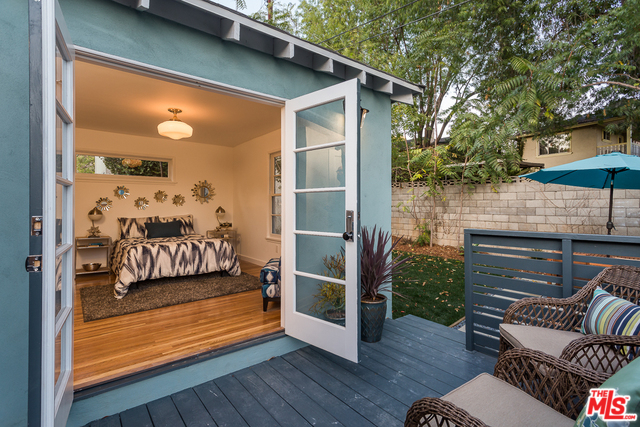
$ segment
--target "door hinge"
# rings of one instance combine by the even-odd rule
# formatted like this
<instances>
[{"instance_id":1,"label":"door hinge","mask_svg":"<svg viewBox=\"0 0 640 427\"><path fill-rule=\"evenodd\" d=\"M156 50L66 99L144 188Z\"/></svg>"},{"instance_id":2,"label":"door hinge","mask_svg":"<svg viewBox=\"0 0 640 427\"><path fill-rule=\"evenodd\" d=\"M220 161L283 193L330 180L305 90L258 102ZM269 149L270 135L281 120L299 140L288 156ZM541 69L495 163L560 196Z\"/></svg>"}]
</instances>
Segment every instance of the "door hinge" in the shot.
<instances>
[{"instance_id":1,"label":"door hinge","mask_svg":"<svg viewBox=\"0 0 640 427\"><path fill-rule=\"evenodd\" d=\"M41 216L32 216L31 219L31 236L40 236L42 235L42 231L43 217Z\"/></svg>"},{"instance_id":2,"label":"door hinge","mask_svg":"<svg viewBox=\"0 0 640 427\"><path fill-rule=\"evenodd\" d=\"M26 259L25 263L25 267L27 272L38 272L42 271L42 255L29 255Z\"/></svg>"}]
</instances>

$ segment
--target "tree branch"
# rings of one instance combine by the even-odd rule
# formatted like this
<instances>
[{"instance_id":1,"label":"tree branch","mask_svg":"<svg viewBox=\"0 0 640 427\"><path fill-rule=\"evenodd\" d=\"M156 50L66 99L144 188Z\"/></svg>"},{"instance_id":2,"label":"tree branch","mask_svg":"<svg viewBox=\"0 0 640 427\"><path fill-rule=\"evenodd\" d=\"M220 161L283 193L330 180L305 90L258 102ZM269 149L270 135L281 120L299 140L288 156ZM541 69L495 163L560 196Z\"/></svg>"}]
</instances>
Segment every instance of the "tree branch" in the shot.
<instances>
[{"instance_id":1,"label":"tree branch","mask_svg":"<svg viewBox=\"0 0 640 427\"><path fill-rule=\"evenodd\" d=\"M632 89L638 91L640 91L640 86L635 86L628 84L619 82L611 81L598 81L600 82L590 83L592 84L583 85L582 88L604 84L621 86L624 87Z\"/></svg>"}]
</instances>

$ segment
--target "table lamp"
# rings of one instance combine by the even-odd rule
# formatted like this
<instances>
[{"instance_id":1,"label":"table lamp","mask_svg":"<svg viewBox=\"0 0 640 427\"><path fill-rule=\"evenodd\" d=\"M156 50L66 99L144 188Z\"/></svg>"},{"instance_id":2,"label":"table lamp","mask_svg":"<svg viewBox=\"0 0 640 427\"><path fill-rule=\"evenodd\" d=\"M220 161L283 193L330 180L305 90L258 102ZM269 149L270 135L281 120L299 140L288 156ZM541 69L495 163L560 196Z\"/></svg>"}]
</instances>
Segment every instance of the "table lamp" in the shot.
<instances>
[{"instance_id":1,"label":"table lamp","mask_svg":"<svg viewBox=\"0 0 640 427\"><path fill-rule=\"evenodd\" d=\"M88 214L89 219L92 221L92 226L88 231L88 237L98 237L101 233L99 227L95 226L95 221L99 221L102 217L103 219L103 214L101 210L96 207L94 207Z\"/></svg>"}]
</instances>

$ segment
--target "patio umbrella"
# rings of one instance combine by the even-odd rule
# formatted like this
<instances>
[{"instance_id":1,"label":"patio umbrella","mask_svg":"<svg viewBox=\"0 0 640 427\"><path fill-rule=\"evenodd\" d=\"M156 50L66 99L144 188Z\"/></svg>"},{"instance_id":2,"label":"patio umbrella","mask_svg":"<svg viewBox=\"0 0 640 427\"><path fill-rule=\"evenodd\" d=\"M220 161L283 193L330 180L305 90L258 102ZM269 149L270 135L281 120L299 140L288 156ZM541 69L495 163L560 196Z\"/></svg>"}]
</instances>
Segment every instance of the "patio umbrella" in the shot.
<instances>
[{"instance_id":1,"label":"patio umbrella","mask_svg":"<svg viewBox=\"0 0 640 427\"><path fill-rule=\"evenodd\" d=\"M566 164L548 168L521 176L543 183L552 183L580 187L604 189L610 187L609 216L607 226L609 236L613 227L612 216L614 182L617 189L640 189L640 157L615 152L608 154L600 155Z\"/></svg>"}]
</instances>

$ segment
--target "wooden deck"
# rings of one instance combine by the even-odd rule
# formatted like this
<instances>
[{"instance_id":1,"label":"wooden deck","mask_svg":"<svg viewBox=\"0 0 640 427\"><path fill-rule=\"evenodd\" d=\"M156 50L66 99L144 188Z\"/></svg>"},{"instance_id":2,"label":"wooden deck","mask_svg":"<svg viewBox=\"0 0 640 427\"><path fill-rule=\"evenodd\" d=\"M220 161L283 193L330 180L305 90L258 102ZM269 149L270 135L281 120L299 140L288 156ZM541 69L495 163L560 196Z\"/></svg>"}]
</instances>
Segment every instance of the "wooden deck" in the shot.
<instances>
[{"instance_id":1,"label":"wooden deck","mask_svg":"<svg viewBox=\"0 0 640 427\"><path fill-rule=\"evenodd\" d=\"M402 426L409 406L417 399L427 396L442 396L482 372L492 373L496 358L464 349L465 333L412 316L407 316L396 320L387 320L382 341L374 344L363 343L361 347L361 364L354 364L313 347L305 348L162 398L86 425L92 427L127 427L150 426L160 427L201 426L300 426L314 425L361 426Z\"/></svg>"}]
</instances>

